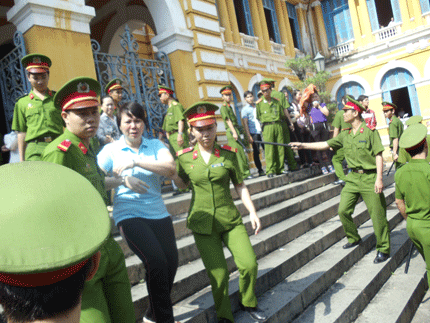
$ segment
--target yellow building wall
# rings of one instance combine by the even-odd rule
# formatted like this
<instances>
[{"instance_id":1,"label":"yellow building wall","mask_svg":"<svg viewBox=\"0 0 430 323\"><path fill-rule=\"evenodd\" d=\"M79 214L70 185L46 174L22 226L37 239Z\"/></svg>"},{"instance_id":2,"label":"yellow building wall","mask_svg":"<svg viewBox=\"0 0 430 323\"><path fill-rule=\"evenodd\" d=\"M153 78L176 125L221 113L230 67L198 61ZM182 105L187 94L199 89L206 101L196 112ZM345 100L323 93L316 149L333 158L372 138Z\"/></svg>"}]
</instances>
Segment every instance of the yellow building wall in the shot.
<instances>
[{"instance_id":1,"label":"yellow building wall","mask_svg":"<svg viewBox=\"0 0 430 323\"><path fill-rule=\"evenodd\" d=\"M49 87L53 90L58 90L68 81L73 78L81 76L90 77L96 79L96 75L91 44L90 35L64 30L38 26L34 26L24 34L27 53L39 53L48 56L52 61L52 66L50 70L50 76Z\"/></svg>"}]
</instances>

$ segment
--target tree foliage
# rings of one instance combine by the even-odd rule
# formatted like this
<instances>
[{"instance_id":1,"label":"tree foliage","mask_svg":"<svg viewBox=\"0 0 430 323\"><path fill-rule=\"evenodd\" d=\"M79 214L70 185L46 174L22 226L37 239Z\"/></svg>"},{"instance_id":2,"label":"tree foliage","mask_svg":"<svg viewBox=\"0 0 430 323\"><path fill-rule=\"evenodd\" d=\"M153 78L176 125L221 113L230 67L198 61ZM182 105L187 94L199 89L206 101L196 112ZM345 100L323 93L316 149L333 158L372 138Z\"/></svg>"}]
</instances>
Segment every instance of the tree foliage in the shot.
<instances>
[{"instance_id":1,"label":"tree foliage","mask_svg":"<svg viewBox=\"0 0 430 323\"><path fill-rule=\"evenodd\" d=\"M331 74L327 71L323 71L317 72L317 68L315 63L312 59L310 55L308 55L304 57L297 57L286 61L285 65L293 71L299 79L299 81L294 83L294 87L299 90L303 90L310 84L314 84L317 88L320 96L323 102L325 102L330 112L328 119L331 123L337 110L337 103L332 100L330 93L326 91L326 84L330 78Z\"/></svg>"}]
</instances>

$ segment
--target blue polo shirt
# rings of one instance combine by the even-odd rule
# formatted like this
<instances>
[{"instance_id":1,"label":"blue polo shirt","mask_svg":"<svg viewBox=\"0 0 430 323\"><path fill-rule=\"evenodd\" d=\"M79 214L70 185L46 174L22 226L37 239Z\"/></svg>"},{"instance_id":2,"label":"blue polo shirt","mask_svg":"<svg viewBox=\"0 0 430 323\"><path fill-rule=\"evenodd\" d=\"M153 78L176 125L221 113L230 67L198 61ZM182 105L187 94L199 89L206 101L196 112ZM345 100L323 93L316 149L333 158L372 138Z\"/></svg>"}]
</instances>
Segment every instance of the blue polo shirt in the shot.
<instances>
[{"instance_id":1,"label":"blue polo shirt","mask_svg":"<svg viewBox=\"0 0 430 323\"><path fill-rule=\"evenodd\" d=\"M248 127L251 135L252 134L261 134L261 131L258 130L256 125L257 124L255 123L260 122L256 119L255 112L256 107L248 104L242 109L242 118L247 118L248 120Z\"/></svg>"},{"instance_id":2,"label":"blue polo shirt","mask_svg":"<svg viewBox=\"0 0 430 323\"><path fill-rule=\"evenodd\" d=\"M146 194L139 194L122 185L115 189L115 193L113 209L113 216L116 226L121 221L132 218L140 217L150 219L161 219L170 216L163 202L161 192L161 176L157 174L136 166L134 168L123 171L122 176L132 176L140 179L150 186ZM149 139L142 137L142 142L137 153L126 144L124 135L118 141L105 145L97 156L99 167L112 176L113 169L119 165L135 160L136 161L143 157L157 160L158 154L163 150L169 151L158 139Z\"/></svg>"}]
</instances>

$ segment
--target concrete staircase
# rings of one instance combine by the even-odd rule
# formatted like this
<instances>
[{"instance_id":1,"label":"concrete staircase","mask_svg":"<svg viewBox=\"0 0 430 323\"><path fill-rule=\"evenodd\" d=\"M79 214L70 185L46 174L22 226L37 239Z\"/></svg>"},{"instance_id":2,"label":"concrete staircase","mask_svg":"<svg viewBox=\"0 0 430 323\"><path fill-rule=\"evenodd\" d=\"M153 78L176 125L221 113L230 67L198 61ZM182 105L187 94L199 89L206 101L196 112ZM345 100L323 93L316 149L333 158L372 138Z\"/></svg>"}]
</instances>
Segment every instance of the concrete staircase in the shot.
<instances>
[{"instance_id":1,"label":"concrete staircase","mask_svg":"<svg viewBox=\"0 0 430 323\"><path fill-rule=\"evenodd\" d=\"M373 264L376 242L371 221L364 203L359 200L353 216L363 240L359 246L348 250L342 248L346 240L337 212L342 187L331 184L335 179L334 174L322 175L316 167L272 178L262 177L246 181L264 228L257 237L251 234L250 238L258 259L259 268L256 292L259 300L259 305L269 316L269 322L410 322L423 299L430 303L428 295L424 298L427 287L424 261L418 253L414 252L408 274L404 274L405 259L410 247L405 224L394 203L394 174L384 175L385 194L388 206L387 216L390 224L392 247L391 256L387 262L377 265ZM186 227L186 213L191 197L190 193L174 197L170 193L164 193L164 201L173 217L180 262L172 293L175 317L178 321L191 323L217 322L209 281L190 232ZM131 282L137 322L141 322L148 300L144 277L144 268L141 262L128 248L119 235L117 239L123 249ZM252 322L249 317L238 309L238 273L230 252L224 249L230 272L230 298L237 323ZM252 231L246 209L234 191L233 185L232 192L250 235ZM429 322L430 305L423 303L417 313L424 317L414 323Z\"/></svg>"}]
</instances>

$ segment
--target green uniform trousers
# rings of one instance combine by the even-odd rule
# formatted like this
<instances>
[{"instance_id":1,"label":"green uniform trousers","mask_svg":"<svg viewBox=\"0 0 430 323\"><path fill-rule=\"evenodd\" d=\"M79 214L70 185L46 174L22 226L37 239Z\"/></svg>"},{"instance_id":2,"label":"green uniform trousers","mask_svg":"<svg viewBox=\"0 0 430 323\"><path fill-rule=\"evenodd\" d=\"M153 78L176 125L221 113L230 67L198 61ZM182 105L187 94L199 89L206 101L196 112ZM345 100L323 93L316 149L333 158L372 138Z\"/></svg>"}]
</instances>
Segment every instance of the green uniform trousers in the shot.
<instances>
[{"instance_id":1,"label":"green uniform trousers","mask_svg":"<svg viewBox=\"0 0 430 323\"><path fill-rule=\"evenodd\" d=\"M284 147L284 152L289 168L289 170L293 170L297 169L297 162L296 162L294 153L291 147ZM290 143L290 130L287 123L286 122L282 122L283 129L284 135L284 143L286 144Z\"/></svg>"},{"instance_id":2,"label":"green uniform trousers","mask_svg":"<svg viewBox=\"0 0 430 323\"><path fill-rule=\"evenodd\" d=\"M233 136L230 130L226 131L227 136L228 144L230 147L235 148L237 149L237 153L236 155L237 157L240 170L244 179L249 176L250 176L250 173L248 161L243 148L233 137ZM240 132L236 129L237 134L240 136ZM243 139L242 142L243 144Z\"/></svg>"},{"instance_id":3,"label":"green uniform trousers","mask_svg":"<svg viewBox=\"0 0 430 323\"><path fill-rule=\"evenodd\" d=\"M345 178L346 176L343 169L342 163L345 158L344 149L342 148L335 150L332 158L332 163L335 170L335 173L337 177L341 180L345 181Z\"/></svg>"},{"instance_id":4,"label":"green uniform trousers","mask_svg":"<svg viewBox=\"0 0 430 323\"><path fill-rule=\"evenodd\" d=\"M388 254L390 253L390 233L388 223L386 216L386 201L383 193L377 194L373 191L376 178L376 173L364 174L359 174L351 171L345 178L346 183L341 193L341 198L338 211L348 242L353 243L360 240L360 236L354 223L352 217L357 201L360 195L367 206L368 212L372 221L377 242L376 249L381 252Z\"/></svg>"},{"instance_id":5,"label":"green uniform trousers","mask_svg":"<svg viewBox=\"0 0 430 323\"><path fill-rule=\"evenodd\" d=\"M124 255L118 244L111 235L107 242L101 249L101 258L98 270L93 279L85 283L82 299L82 305L80 323L135 323L136 321L133 303L131 296L131 287L126 269Z\"/></svg>"},{"instance_id":6,"label":"green uniform trousers","mask_svg":"<svg viewBox=\"0 0 430 323\"><path fill-rule=\"evenodd\" d=\"M234 322L229 296L229 273L226 260L223 251L223 242L232 254L240 274L239 281L239 301L246 307L257 307L257 299L255 295L255 287L257 278L258 266L256 256L244 225L240 224L228 231L218 232L215 225L211 235L205 235L194 233L194 238L209 277L211 284L215 307L218 319L225 318Z\"/></svg>"},{"instance_id":7,"label":"green uniform trousers","mask_svg":"<svg viewBox=\"0 0 430 323\"><path fill-rule=\"evenodd\" d=\"M41 156L44 150L48 145L50 143L42 142L29 142L26 147L25 154L25 160L28 161L41 161Z\"/></svg>"},{"instance_id":8,"label":"green uniform trousers","mask_svg":"<svg viewBox=\"0 0 430 323\"><path fill-rule=\"evenodd\" d=\"M284 162L285 150L283 146L281 146L266 144L265 147L266 171L266 174L281 174L284 169ZM269 142L284 143L284 139L283 128L282 124L280 123L268 124L265 125L263 131L263 141Z\"/></svg>"},{"instance_id":9,"label":"green uniform trousers","mask_svg":"<svg viewBox=\"0 0 430 323\"><path fill-rule=\"evenodd\" d=\"M407 220L407 231L410 238L416 247L423 257L426 263L427 275L428 280L430 286L430 220L421 220L415 219L408 217Z\"/></svg>"},{"instance_id":10,"label":"green uniform trousers","mask_svg":"<svg viewBox=\"0 0 430 323\"><path fill-rule=\"evenodd\" d=\"M182 136L183 136L184 143L182 147L179 147L179 146L177 142L178 132L176 132L169 135L169 150L175 160L176 158L176 152L185 148L189 147L188 137L186 133L184 132Z\"/></svg>"}]
</instances>

